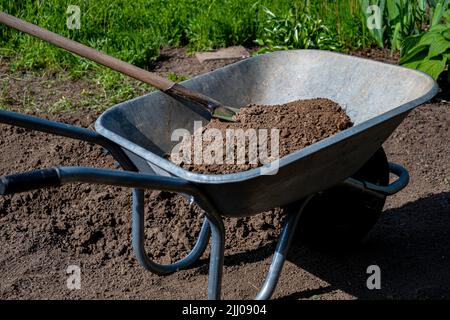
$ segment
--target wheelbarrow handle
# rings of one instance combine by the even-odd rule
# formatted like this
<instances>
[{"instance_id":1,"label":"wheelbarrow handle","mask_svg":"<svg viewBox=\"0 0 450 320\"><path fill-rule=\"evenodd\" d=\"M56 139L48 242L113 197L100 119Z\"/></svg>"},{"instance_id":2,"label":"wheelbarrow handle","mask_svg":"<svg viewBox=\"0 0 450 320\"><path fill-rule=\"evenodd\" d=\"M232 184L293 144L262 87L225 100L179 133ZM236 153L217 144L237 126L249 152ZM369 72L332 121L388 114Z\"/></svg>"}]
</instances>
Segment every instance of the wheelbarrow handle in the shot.
<instances>
[{"instance_id":1,"label":"wheelbarrow handle","mask_svg":"<svg viewBox=\"0 0 450 320\"><path fill-rule=\"evenodd\" d=\"M56 168L49 168L33 171L0 177L0 195L5 195L29 191L37 189L52 187L58 187L64 184L71 183L90 183L147 189L186 193L190 195L195 195L199 192L196 187L184 179L173 177L166 177L134 172L84 167L60 167Z\"/></svg>"},{"instance_id":2,"label":"wheelbarrow handle","mask_svg":"<svg viewBox=\"0 0 450 320\"><path fill-rule=\"evenodd\" d=\"M372 183L365 181L360 181L353 178L349 178L344 181L344 185L354 188L358 189L364 192L369 192L375 195L383 196L388 196L396 194L407 186L409 182L409 174L407 170L402 166L398 164L394 163L389 163L389 172L398 177L395 181L391 183L386 186L382 186Z\"/></svg>"},{"instance_id":3,"label":"wheelbarrow handle","mask_svg":"<svg viewBox=\"0 0 450 320\"><path fill-rule=\"evenodd\" d=\"M0 177L0 195L7 195L11 194L24 192L42 188L57 187L61 185L61 181L58 170L55 168L46 168L48 169L43 169L29 172Z\"/></svg>"},{"instance_id":4,"label":"wheelbarrow handle","mask_svg":"<svg viewBox=\"0 0 450 320\"><path fill-rule=\"evenodd\" d=\"M403 189L408 185L410 177L407 169L400 165L395 163L389 163L389 169L390 173L398 177L395 181L386 186L381 186L374 184L366 182L366 188L378 192L382 193L386 195L393 195L397 193Z\"/></svg>"}]
</instances>

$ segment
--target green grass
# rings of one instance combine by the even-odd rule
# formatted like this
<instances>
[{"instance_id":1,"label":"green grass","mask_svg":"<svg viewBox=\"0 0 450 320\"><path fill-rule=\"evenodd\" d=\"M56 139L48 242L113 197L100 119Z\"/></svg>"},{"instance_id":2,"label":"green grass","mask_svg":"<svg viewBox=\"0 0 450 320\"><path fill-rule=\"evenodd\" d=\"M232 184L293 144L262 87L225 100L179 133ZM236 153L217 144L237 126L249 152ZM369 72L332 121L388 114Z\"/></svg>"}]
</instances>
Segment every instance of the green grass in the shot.
<instances>
[{"instance_id":1,"label":"green grass","mask_svg":"<svg viewBox=\"0 0 450 320\"><path fill-rule=\"evenodd\" d=\"M265 7L284 22L301 22L304 14L309 15L308 23L327 28L327 38L333 39L333 45L324 47L342 51L366 47L376 44L398 49L401 38L419 33L422 26L428 19L426 12L432 12L439 0L333 0L132 0L0 0L1 10L98 49L124 60L142 67L149 67L157 58L161 45L188 46L191 51L206 50L240 44L250 46L254 45L257 39L267 40L267 29L273 28L273 22L268 19ZM81 75L93 66L92 62L74 56L41 41L0 25L0 55L13 57L12 69L26 69L59 68L68 69L74 76ZM370 4L377 4L382 7L383 21L383 30L379 36L367 29L365 11ZM81 11L81 30L69 30L65 24L69 15L66 11L69 5L79 6ZM307 43L314 34L306 33L301 42ZM304 26L298 30L308 28Z\"/></svg>"},{"instance_id":2,"label":"green grass","mask_svg":"<svg viewBox=\"0 0 450 320\"><path fill-rule=\"evenodd\" d=\"M107 0L0 0L0 10L107 53L113 56L144 68L149 68L158 57L162 45L187 46L191 52L241 44L247 46L255 46L255 40L263 36L268 25L267 16L263 8L268 8L279 16L294 10L299 13L307 9L313 20L320 20L330 30L330 34L338 43L339 51L369 45L371 40L365 34L360 20L348 16L348 12L361 16L357 0L323 1L293 0ZM92 97L94 105L118 103L149 91L151 86L145 85L32 37L4 26L0 24L0 58L7 58L12 72L26 70L55 72L74 77L88 77L103 89ZM81 28L77 30L68 30L66 23L69 15L66 11L69 5L78 5L81 11ZM62 97L50 110L62 111L81 105ZM174 74L168 74L169 78L174 81L181 81L187 79ZM32 107L35 101L25 101Z\"/></svg>"},{"instance_id":3,"label":"green grass","mask_svg":"<svg viewBox=\"0 0 450 320\"><path fill-rule=\"evenodd\" d=\"M342 45L343 50L370 45L372 41L365 34L358 0L321 1L295 0L110 0L21 0L0 0L1 10L98 49L124 60L142 67L148 67L158 56L161 45L188 46L191 51L211 49L239 44L254 45L254 41L264 34L264 28L267 21L263 7L267 7L276 14L281 15L293 10L300 12L308 9L314 19L321 19ZM0 54L14 58L13 68L20 69L59 68L70 69L75 76L92 67L92 62L74 56L41 41L12 30L4 26L0 26ZM66 25L68 5L78 5L81 10L81 30L69 30Z\"/></svg>"},{"instance_id":4,"label":"green grass","mask_svg":"<svg viewBox=\"0 0 450 320\"><path fill-rule=\"evenodd\" d=\"M254 46L257 42L267 46L269 50L296 48L314 48L344 51L376 45L389 47L395 22L404 20L402 15L392 21L385 11L383 16L384 38L378 40L367 28L364 12L367 5L382 2L386 0L132 0L0 0L0 10L105 52L113 56L144 68L149 68L158 57L161 46L187 46L191 52L235 45ZM149 86L142 84L27 35L0 25L0 58L7 57L12 71L29 70L61 72L75 78L88 76L104 89L96 96L103 95L98 101L119 102L151 90ZM69 30L66 25L68 15L66 11L69 5L78 5L81 10L81 30ZM67 110L74 105L63 99L54 106L54 110ZM186 79L172 74L168 77L177 82ZM270 19L265 8L278 18ZM420 21L410 23L416 27L420 25ZM285 24L289 30L279 31ZM305 21L307 25L297 26ZM394 0L403 3L407 0ZM408 36L407 31L401 36Z\"/></svg>"}]
</instances>

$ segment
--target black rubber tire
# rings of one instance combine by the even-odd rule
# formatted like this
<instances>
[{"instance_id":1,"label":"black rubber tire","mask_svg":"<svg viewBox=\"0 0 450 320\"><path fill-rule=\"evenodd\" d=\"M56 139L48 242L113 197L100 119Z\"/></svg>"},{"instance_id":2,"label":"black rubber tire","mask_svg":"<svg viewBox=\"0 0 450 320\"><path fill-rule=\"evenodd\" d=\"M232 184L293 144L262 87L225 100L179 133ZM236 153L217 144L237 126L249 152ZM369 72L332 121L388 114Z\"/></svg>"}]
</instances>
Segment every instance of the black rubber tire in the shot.
<instances>
[{"instance_id":1,"label":"black rubber tire","mask_svg":"<svg viewBox=\"0 0 450 320\"><path fill-rule=\"evenodd\" d=\"M321 251L346 251L359 245L378 220L384 207L386 197L375 197L341 186L337 186L314 195L303 211L299 221L294 240L295 244L302 245ZM384 151L381 147L358 172L351 177L380 185L387 185L389 181L389 170L388 161Z\"/></svg>"}]
</instances>

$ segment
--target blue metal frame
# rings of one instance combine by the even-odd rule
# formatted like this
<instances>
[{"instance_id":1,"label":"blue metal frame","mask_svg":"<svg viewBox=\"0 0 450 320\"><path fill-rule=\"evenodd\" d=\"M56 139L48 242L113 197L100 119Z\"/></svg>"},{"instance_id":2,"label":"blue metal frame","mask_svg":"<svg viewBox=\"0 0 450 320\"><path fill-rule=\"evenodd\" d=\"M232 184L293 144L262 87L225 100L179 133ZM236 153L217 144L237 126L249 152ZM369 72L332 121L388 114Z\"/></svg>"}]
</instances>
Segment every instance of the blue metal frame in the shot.
<instances>
[{"instance_id":1,"label":"blue metal frame","mask_svg":"<svg viewBox=\"0 0 450 320\"><path fill-rule=\"evenodd\" d=\"M207 246L211 232L209 221L205 219L199 234L197 242L188 255L175 263L167 265L158 264L152 261L146 252L144 244L145 237L144 228L144 190L140 189L133 189L132 214L132 244L137 259L144 268L159 275L163 275L187 268L197 261L201 257Z\"/></svg>"},{"instance_id":2,"label":"blue metal frame","mask_svg":"<svg viewBox=\"0 0 450 320\"><path fill-rule=\"evenodd\" d=\"M299 209L297 204L290 205L292 206L286 210L289 210L283 223L283 227L279 236L276 248L265 280L261 288L256 297L256 300L265 300L270 299L274 292L280 276L285 261L292 242L293 237L302 212L312 197L311 196L302 201Z\"/></svg>"}]
</instances>

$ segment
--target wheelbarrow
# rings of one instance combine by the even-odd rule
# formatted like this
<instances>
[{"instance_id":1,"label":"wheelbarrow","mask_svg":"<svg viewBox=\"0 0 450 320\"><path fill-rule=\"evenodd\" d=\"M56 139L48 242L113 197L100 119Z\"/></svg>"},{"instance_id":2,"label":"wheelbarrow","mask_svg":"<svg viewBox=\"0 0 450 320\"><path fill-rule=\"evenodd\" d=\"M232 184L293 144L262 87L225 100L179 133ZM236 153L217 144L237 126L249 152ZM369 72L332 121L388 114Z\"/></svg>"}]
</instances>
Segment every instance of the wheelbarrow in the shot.
<instances>
[{"instance_id":1,"label":"wheelbarrow","mask_svg":"<svg viewBox=\"0 0 450 320\"><path fill-rule=\"evenodd\" d=\"M188 171L167 160L166 156L176 143L170 139L174 129L185 128L192 132L194 121L210 122L210 114L197 106L183 104L159 91L121 103L105 111L95 122L95 131L7 111L0 111L0 122L90 142L104 147L117 160L124 170L115 170L81 167L66 167L50 168L0 177L0 194L4 195L77 182L123 186L133 188L132 205L132 244L137 259L144 268L162 276L190 266L202 255L211 237L208 289L208 299L220 299L221 293L225 231L222 217L245 217L277 207L284 207L286 213L271 264L257 299L268 299L273 294L291 243L297 236L305 242L326 239L325 244L337 243L346 244L361 240L369 231L382 211L386 197L399 191L407 185L409 178L407 170L398 164L388 163L381 146L412 109L431 99L438 92L438 86L432 78L421 72L396 66L331 52L311 50L297 50L272 53L247 59L184 82L185 86L194 89L229 105L241 107L251 103L264 105L281 104L297 99L328 98L340 104L354 123L352 127L279 159L279 169L275 175L264 174L265 166L233 174L201 174ZM164 265L154 262L148 255L144 247L144 189L161 190L180 193L187 196L205 211L205 219L196 243L188 255L174 264ZM398 177L392 183L389 178L391 173ZM318 229L327 231L319 234Z\"/></svg>"}]
</instances>

